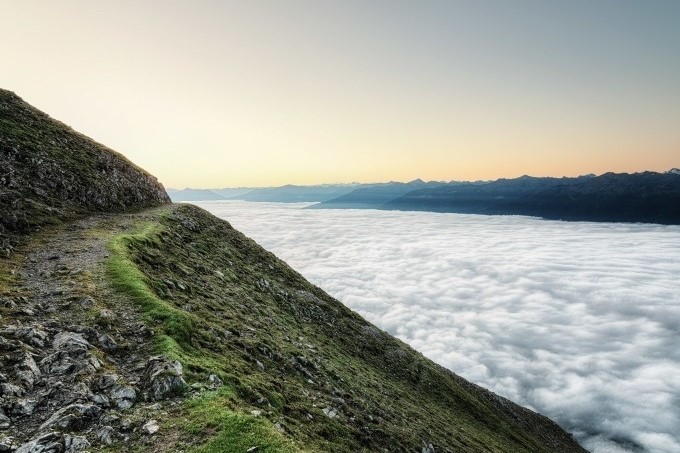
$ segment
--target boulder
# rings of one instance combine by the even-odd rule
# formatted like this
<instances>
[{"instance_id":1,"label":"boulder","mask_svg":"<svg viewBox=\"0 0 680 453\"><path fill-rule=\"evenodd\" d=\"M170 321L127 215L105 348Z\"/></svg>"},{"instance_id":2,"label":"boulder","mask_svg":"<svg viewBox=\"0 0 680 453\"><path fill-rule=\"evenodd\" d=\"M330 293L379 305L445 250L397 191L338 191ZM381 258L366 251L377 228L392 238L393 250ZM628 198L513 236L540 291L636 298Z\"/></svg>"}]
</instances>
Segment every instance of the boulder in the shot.
<instances>
[{"instance_id":1,"label":"boulder","mask_svg":"<svg viewBox=\"0 0 680 453\"><path fill-rule=\"evenodd\" d=\"M41 372L33 358L29 353L23 353L15 367L15 374L28 390L32 389L35 384L41 379Z\"/></svg>"},{"instance_id":2,"label":"boulder","mask_svg":"<svg viewBox=\"0 0 680 453\"><path fill-rule=\"evenodd\" d=\"M90 343L80 334L66 331L60 331L55 337L53 341L53 348L56 350L67 350L69 351L86 350L91 347Z\"/></svg>"},{"instance_id":3,"label":"boulder","mask_svg":"<svg viewBox=\"0 0 680 453\"><path fill-rule=\"evenodd\" d=\"M142 426L142 430L148 435L152 435L158 432L159 428L158 424L156 420L150 420Z\"/></svg>"},{"instance_id":4,"label":"boulder","mask_svg":"<svg viewBox=\"0 0 680 453\"><path fill-rule=\"evenodd\" d=\"M59 351L48 355L40 361L40 366L47 374L59 376L72 372L75 368L75 364L68 352L64 351Z\"/></svg>"},{"instance_id":5,"label":"boulder","mask_svg":"<svg viewBox=\"0 0 680 453\"><path fill-rule=\"evenodd\" d=\"M96 372L102 365L98 358L90 351L91 345L81 334L67 331L61 331L55 337L53 341L54 352L41 359L40 366L45 373L52 375L64 375L69 374L86 375L88 376Z\"/></svg>"},{"instance_id":6,"label":"boulder","mask_svg":"<svg viewBox=\"0 0 680 453\"><path fill-rule=\"evenodd\" d=\"M183 372L182 365L177 361L171 361L167 358L163 356L156 356L149 359L142 380L144 387L149 393L150 398L154 400L160 400L182 393L185 389L187 385L183 378Z\"/></svg>"},{"instance_id":7,"label":"boulder","mask_svg":"<svg viewBox=\"0 0 680 453\"><path fill-rule=\"evenodd\" d=\"M56 432L47 432L40 435L32 440L21 445L14 453L64 453L64 447L62 435Z\"/></svg>"},{"instance_id":8,"label":"boulder","mask_svg":"<svg viewBox=\"0 0 680 453\"><path fill-rule=\"evenodd\" d=\"M75 453L79 451L85 450L91 446L89 442L86 438L78 436L64 435L64 453Z\"/></svg>"},{"instance_id":9,"label":"boulder","mask_svg":"<svg viewBox=\"0 0 680 453\"><path fill-rule=\"evenodd\" d=\"M122 385L116 385L112 387L109 393L110 398L116 406L120 409L127 409L133 406L136 400L136 393L135 389L130 386Z\"/></svg>"},{"instance_id":10,"label":"boulder","mask_svg":"<svg viewBox=\"0 0 680 453\"><path fill-rule=\"evenodd\" d=\"M97 431L96 436L100 443L106 445L110 445L113 443L113 439L115 431L111 426L104 426Z\"/></svg>"},{"instance_id":11,"label":"boulder","mask_svg":"<svg viewBox=\"0 0 680 453\"><path fill-rule=\"evenodd\" d=\"M40 429L43 430L53 427L70 430L81 430L91 425L100 414L101 410L98 406L90 404L72 404L57 411L46 421L41 425Z\"/></svg>"}]
</instances>

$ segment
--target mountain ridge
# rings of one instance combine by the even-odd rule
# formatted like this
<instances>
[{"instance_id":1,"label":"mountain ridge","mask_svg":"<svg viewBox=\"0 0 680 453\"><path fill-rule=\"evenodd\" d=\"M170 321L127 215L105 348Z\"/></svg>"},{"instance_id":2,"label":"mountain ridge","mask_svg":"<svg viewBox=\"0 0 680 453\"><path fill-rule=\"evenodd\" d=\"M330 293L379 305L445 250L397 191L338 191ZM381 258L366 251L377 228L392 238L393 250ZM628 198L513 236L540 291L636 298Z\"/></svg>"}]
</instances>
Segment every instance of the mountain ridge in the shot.
<instances>
[{"instance_id":1,"label":"mountain ridge","mask_svg":"<svg viewBox=\"0 0 680 453\"><path fill-rule=\"evenodd\" d=\"M491 215L526 215L552 220L610 222L637 222L667 224L680 224L680 170L674 168L665 172L607 173L600 175L589 174L576 177L536 177L525 175L515 178L503 178L491 181L453 181L449 182L414 180L406 183L396 182L361 184L354 186L338 185L332 190L327 189L321 194L316 186L287 186L253 189L246 193L227 197L213 197L209 189L198 191L199 195L194 197L184 197L175 192L171 192L174 201L238 200L264 202L315 202L306 209L370 209L437 212ZM341 193L336 197L332 196L334 189Z\"/></svg>"},{"instance_id":2,"label":"mountain ridge","mask_svg":"<svg viewBox=\"0 0 680 453\"><path fill-rule=\"evenodd\" d=\"M0 168L0 254L7 255L11 252L16 236L33 231L45 225L96 212L117 212L169 203L170 199L162 186L155 177L133 164L122 155L94 141L29 105L13 92L0 89L0 154L3 164Z\"/></svg>"},{"instance_id":3,"label":"mountain ridge","mask_svg":"<svg viewBox=\"0 0 680 453\"><path fill-rule=\"evenodd\" d=\"M482 184L464 184L414 191L384 203L377 209L411 210L494 215L527 215L552 220L616 222L640 222L666 224L680 224L680 175L671 173L641 172L632 174L608 172L602 175L571 178L520 178L512 180L500 180Z\"/></svg>"},{"instance_id":4,"label":"mountain ridge","mask_svg":"<svg viewBox=\"0 0 680 453\"><path fill-rule=\"evenodd\" d=\"M292 452L296 451L495 452L584 452L572 437L547 418L468 382L372 325L225 222L192 205L170 204L156 179L89 139L74 138L69 127L43 116L2 91L1 156L15 168L4 181L3 200L21 204L24 216L44 215L20 228L8 221L2 234L12 233L12 251L0 259L0 451L19 453L60 453L82 451ZM26 176L42 169L30 161L36 151L44 154L64 180L36 181L36 192ZM15 162L30 162L24 169Z\"/></svg>"}]
</instances>

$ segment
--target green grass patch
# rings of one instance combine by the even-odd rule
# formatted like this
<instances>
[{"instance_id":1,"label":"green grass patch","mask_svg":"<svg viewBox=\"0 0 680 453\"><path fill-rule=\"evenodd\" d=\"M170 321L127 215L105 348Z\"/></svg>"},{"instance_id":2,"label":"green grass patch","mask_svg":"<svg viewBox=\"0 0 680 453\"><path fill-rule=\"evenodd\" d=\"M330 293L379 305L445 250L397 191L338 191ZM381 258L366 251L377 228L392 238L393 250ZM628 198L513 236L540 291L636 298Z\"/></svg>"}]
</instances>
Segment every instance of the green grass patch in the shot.
<instances>
[{"instance_id":1,"label":"green grass patch","mask_svg":"<svg viewBox=\"0 0 680 453\"><path fill-rule=\"evenodd\" d=\"M196 325L197 321L194 316L176 308L156 296L147 283L146 278L133 261L130 252L130 245L135 242L143 244L154 241L154 235L159 231L160 225L153 223L145 223L137 233L120 235L115 237L107 244L111 254L107 262L107 274L116 289L127 296L133 303L142 308L147 321L160 328L155 338L157 351L167 355L173 359L181 360L182 348L178 346L178 342L187 342Z\"/></svg>"},{"instance_id":2,"label":"green grass patch","mask_svg":"<svg viewBox=\"0 0 680 453\"><path fill-rule=\"evenodd\" d=\"M210 438L207 442L190 450L195 453L242 453L253 447L257 447L257 453L264 452L291 453L300 451L291 441L287 439L266 419L255 415L239 413L229 408L236 403L233 393L226 388L219 391L205 393L198 398L189 401L184 405L185 417L180 417L176 425L191 437Z\"/></svg>"},{"instance_id":3,"label":"green grass patch","mask_svg":"<svg viewBox=\"0 0 680 453\"><path fill-rule=\"evenodd\" d=\"M106 264L107 275L117 291L124 295L130 302L140 308L145 319L155 329L154 346L155 352L179 361L183 364L188 380L203 378L211 372L225 377L230 367L224 357L196 348L192 344L196 336L200 336L203 326L195 314L181 310L158 296L151 288L148 279L135 262L134 250L158 244L163 227L159 223L149 222L138 225L137 232L116 236L107 243L110 254ZM243 384L239 384L233 389L227 385L219 391L207 392L196 398L186 400L180 408L181 414L165 423L173 422L167 429L180 431L181 444L190 439L189 451L200 453L214 453L244 452L253 447L258 447L257 452L279 452L283 453L301 451L265 418L249 414L234 395L242 392Z\"/></svg>"}]
</instances>

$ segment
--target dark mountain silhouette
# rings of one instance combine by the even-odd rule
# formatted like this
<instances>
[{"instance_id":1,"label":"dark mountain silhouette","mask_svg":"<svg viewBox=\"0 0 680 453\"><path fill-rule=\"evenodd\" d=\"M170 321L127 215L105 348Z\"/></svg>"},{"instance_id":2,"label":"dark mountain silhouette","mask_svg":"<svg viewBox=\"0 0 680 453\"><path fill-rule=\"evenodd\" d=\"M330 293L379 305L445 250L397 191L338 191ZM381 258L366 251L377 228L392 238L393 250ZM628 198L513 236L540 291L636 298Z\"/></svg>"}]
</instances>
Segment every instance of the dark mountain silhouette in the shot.
<instances>
[{"instance_id":1,"label":"dark mountain silhouette","mask_svg":"<svg viewBox=\"0 0 680 453\"><path fill-rule=\"evenodd\" d=\"M459 213L533 216L551 219L576 221L637 222L680 224L680 175L672 172L664 173L644 172L631 174L606 173L600 176L587 176L575 178L534 178L526 176L520 178L481 183L456 184L414 191L384 203L378 209L416 210Z\"/></svg>"}]
</instances>

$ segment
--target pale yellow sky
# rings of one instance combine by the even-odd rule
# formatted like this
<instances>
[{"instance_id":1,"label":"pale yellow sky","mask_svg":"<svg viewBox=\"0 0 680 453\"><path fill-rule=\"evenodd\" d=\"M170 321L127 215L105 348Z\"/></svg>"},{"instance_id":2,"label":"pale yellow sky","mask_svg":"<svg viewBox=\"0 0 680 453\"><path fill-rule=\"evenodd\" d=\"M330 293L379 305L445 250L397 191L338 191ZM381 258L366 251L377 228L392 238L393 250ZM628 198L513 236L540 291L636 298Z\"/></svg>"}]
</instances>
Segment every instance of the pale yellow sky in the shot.
<instances>
[{"instance_id":1,"label":"pale yellow sky","mask_svg":"<svg viewBox=\"0 0 680 453\"><path fill-rule=\"evenodd\" d=\"M515 2L285 1L25 1L0 0L0 84L44 111L123 154L156 175L168 187L224 187L359 181L488 179L526 174L559 176L612 171L666 170L680 164L680 2L577 1L561 4L524 0Z\"/></svg>"}]
</instances>

